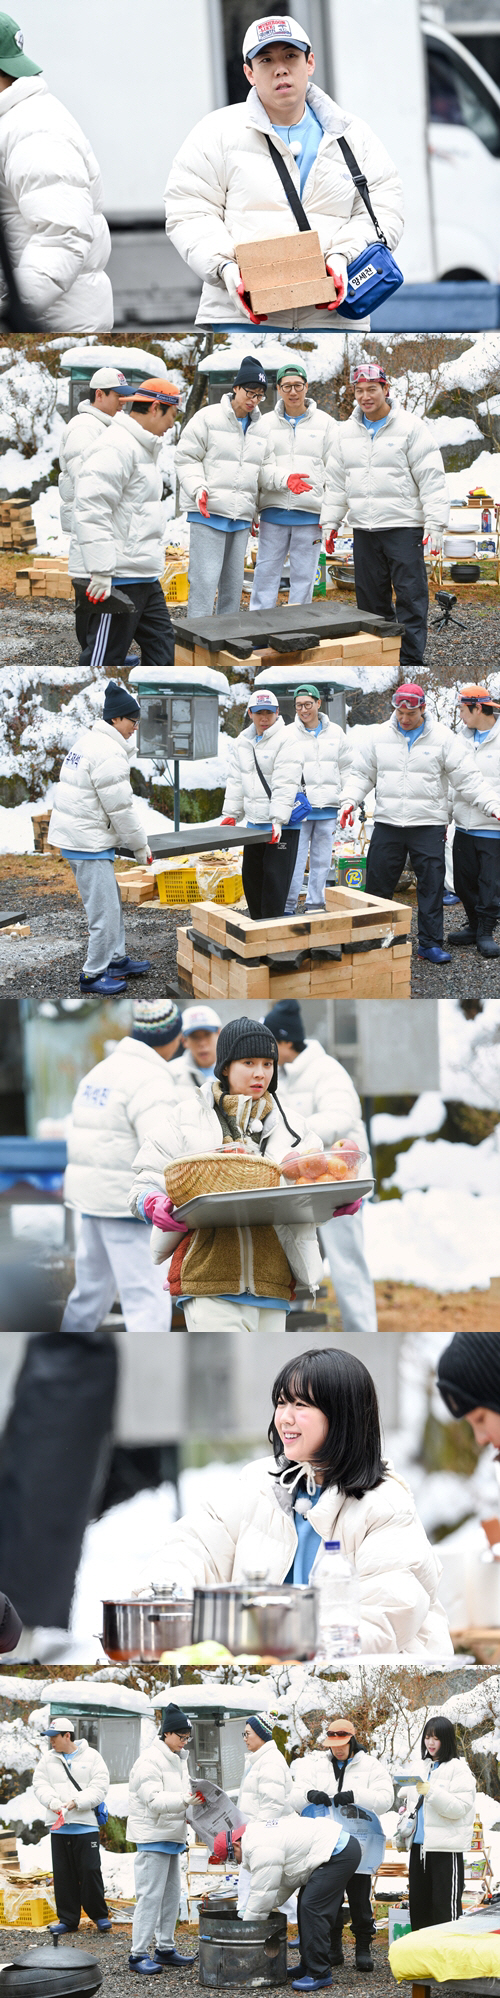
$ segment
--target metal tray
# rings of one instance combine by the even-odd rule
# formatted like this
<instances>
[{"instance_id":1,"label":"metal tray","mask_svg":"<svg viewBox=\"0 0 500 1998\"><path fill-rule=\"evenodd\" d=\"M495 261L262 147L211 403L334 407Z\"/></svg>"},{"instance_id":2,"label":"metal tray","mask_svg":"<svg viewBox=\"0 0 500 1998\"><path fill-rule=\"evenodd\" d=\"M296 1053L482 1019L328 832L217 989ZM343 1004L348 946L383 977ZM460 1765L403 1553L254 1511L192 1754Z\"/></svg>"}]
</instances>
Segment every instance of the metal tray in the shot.
<instances>
[{"instance_id":1,"label":"metal tray","mask_svg":"<svg viewBox=\"0 0 500 1998\"><path fill-rule=\"evenodd\" d=\"M319 1226L331 1218L333 1211L355 1199L365 1197L373 1192L374 1182L372 1178L348 1181L285 1187L219 1194L198 1195L175 1209L176 1216L191 1228L256 1225L303 1224Z\"/></svg>"}]
</instances>

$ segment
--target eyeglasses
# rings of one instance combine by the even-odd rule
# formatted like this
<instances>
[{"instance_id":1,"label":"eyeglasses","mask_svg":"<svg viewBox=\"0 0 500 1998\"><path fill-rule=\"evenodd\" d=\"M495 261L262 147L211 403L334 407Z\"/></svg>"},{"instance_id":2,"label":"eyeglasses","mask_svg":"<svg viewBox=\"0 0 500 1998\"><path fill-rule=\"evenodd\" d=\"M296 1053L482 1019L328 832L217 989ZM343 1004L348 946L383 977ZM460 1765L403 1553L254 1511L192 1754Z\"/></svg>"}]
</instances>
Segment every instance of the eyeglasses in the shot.
<instances>
[{"instance_id":1,"label":"eyeglasses","mask_svg":"<svg viewBox=\"0 0 500 1998\"><path fill-rule=\"evenodd\" d=\"M460 697L460 705L472 712L477 708L483 713L490 716L496 712L496 704L479 700ZM500 705L498 711L500 715Z\"/></svg>"}]
</instances>

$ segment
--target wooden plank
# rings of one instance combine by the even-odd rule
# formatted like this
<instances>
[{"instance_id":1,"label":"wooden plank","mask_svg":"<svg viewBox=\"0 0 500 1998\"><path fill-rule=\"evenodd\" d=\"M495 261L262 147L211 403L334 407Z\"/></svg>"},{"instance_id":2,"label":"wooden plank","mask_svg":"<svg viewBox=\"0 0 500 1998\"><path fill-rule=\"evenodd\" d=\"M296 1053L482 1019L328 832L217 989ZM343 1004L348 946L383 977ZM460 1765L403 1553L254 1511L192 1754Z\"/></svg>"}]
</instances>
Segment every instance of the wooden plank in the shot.
<instances>
[{"instance_id":1,"label":"wooden plank","mask_svg":"<svg viewBox=\"0 0 500 1998\"><path fill-rule=\"evenodd\" d=\"M308 997L311 993L311 968L292 974L280 974L272 969L270 975L270 997L276 999L294 997Z\"/></svg>"},{"instance_id":2,"label":"wooden plank","mask_svg":"<svg viewBox=\"0 0 500 1998\"><path fill-rule=\"evenodd\" d=\"M270 997L270 977L268 965L263 963L257 966L245 965L238 961L229 961L229 997L245 997L266 998Z\"/></svg>"}]
</instances>

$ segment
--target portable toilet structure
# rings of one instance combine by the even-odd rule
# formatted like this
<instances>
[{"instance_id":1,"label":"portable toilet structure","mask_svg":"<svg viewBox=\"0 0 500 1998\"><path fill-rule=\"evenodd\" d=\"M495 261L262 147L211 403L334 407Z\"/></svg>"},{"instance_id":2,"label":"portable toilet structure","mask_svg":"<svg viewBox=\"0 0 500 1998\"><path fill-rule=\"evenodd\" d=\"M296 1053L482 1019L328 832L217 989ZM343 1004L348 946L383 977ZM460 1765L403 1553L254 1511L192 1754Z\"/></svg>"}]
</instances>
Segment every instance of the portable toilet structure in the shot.
<instances>
[{"instance_id":1,"label":"portable toilet structure","mask_svg":"<svg viewBox=\"0 0 500 1998\"><path fill-rule=\"evenodd\" d=\"M140 348L98 344L86 347L83 343L65 350L61 358L61 373L65 376L69 375L69 396L68 421L75 415L81 400L86 400L91 376L101 367L114 366L122 371L131 386L138 387L148 378L167 376L167 368L164 360Z\"/></svg>"},{"instance_id":2,"label":"portable toilet structure","mask_svg":"<svg viewBox=\"0 0 500 1998\"><path fill-rule=\"evenodd\" d=\"M191 1720L193 1728L193 1741L189 1751L188 1765L191 1776L198 1780L211 1780L231 1795L237 1795L243 1776L245 1756L243 1733L248 1714L269 1711L271 1692L266 1680L260 1680L258 1687L211 1684L182 1686L177 1689L167 1685L154 1696L155 1709L176 1700Z\"/></svg>"},{"instance_id":3,"label":"portable toilet structure","mask_svg":"<svg viewBox=\"0 0 500 1998\"><path fill-rule=\"evenodd\" d=\"M50 1721L63 1714L73 1719L76 1739L84 1739L102 1755L109 1770L111 1783L126 1783L133 1763L139 1755L141 1746L141 1724L143 1719L152 1717L153 1710L151 1701L145 1694L130 1689L117 1682L103 1683L92 1678L73 1682L55 1681L50 1685L50 1696L48 1700Z\"/></svg>"},{"instance_id":4,"label":"portable toilet structure","mask_svg":"<svg viewBox=\"0 0 500 1998\"><path fill-rule=\"evenodd\" d=\"M219 698L229 700L230 692L227 677L215 668L178 665L162 667L153 667L140 664L133 667L129 675L129 685L139 703L140 711L138 742L138 755L167 765L172 760L174 775L174 830L180 830L180 761L214 758L218 753L219 723Z\"/></svg>"}]
</instances>

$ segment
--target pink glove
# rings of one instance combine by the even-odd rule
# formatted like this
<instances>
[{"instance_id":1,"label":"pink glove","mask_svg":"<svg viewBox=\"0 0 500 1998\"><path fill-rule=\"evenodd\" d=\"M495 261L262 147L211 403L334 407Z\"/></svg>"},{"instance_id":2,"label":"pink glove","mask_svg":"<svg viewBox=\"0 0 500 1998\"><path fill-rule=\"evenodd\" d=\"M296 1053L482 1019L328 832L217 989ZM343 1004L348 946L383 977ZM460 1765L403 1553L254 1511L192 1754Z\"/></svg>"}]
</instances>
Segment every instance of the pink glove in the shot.
<instances>
[{"instance_id":1,"label":"pink glove","mask_svg":"<svg viewBox=\"0 0 500 1998\"><path fill-rule=\"evenodd\" d=\"M207 505L207 492L205 488L201 493L198 500L198 509L207 520L210 516Z\"/></svg>"},{"instance_id":2,"label":"pink glove","mask_svg":"<svg viewBox=\"0 0 500 1998\"><path fill-rule=\"evenodd\" d=\"M345 278L340 272L336 272L331 262L326 261L326 268L327 274L333 278L335 284L336 294L335 299L330 301L326 305L318 305L315 309L322 310L327 310L331 312L339 308L345 297L347 288Z\"/></svg>"},{"instance_id":3,"label":"pink glove","mask_svg":"<svg viewBox=\"0 0 500 1998\"><path fill-rule=\"evenodd\" d=\"M245 289L242 278L237 287L237 292L246 316L252 323L258 325L267 319L268 315L264 314L258 315L253 312L249 303L249 296Z\"/></svg>"},{"instance_id":4,"label":"pink glove","mask_svg":"<svg viewBox=\"0 0 500 1998\"><path fill-rule=\"evenodd\" d=\"M348 804L343 807L339 820L340 829L343 831L348 823L352 827L354 819L354 806Z\"/></svg>"},{"instance_id":5,"label":"pink glove","mask_svg":"<svg viewBox=\"0 0 500 1998\"><path fill-rule=\"evenodd\" d=\"M312 484L305 478L301 475L297 474L291 474L287 480L287 488L296 495L312 490Z\"/></svg>"},{"instance_id":6,"label":"pink glove","mask_svg":"<svg viewBox=\"0 0 500 1998\"><path fill-rule=\"evenodd\" d=\"M325 544L326 551L329 556L333 556L335 553L335 542L337 537L338 531L337 529L333 529L326 537Z\"/></svg>"},{"instance_id":7,"label":"pink glove","mask_svg":"<svg viewBox=\"0 0 500 1998\"><path fill-rule=\"evenodd\" d=\"M362 1205L362 1200L361 1198L350 1204L339 1207L334 1210L332 1218L344 1217L347 1215L352 1215L358 1212Z\"/></svg>"},{"instance_id":8,"label":"pink glove","mask_svg":"<svg viewBox=\"0 0 500 1998\"><path fill-rule=\"evenodd\" d=\"M181 1235L189 1232L185 1224L174 1218L172 1201L169 1196L156 1193L150 1193L144 1199L143 1208L148 1220L162 1232L169 1233L175 1233Z\"/></svg>"}]
</instances>

